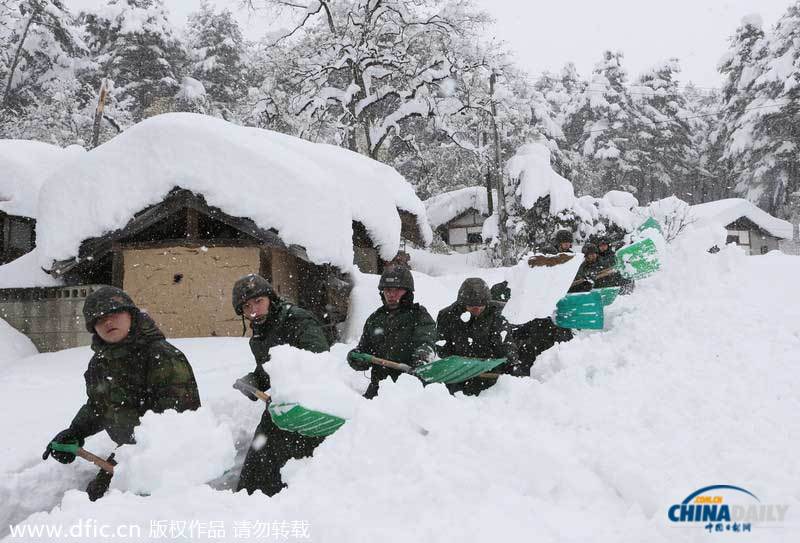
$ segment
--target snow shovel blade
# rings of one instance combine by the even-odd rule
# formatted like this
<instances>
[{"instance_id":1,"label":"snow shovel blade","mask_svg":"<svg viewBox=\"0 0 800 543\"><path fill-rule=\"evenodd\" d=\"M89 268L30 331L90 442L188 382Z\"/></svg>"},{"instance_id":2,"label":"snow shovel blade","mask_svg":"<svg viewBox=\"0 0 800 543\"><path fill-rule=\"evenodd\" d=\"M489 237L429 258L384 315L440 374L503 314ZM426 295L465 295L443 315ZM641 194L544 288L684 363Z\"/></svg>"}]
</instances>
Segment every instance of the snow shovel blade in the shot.
<instances>
[{"instance_id":1,"label":"snow shovel blade","mask_svg":"<svg viewBox=\"0 0 800 543\"><path fill-rule=\"evenodd\" d=\"M641 279L649 276L656 272L660 267L657 251L654 243L649 237L622 248L616 254L616 261L615 266L625 278L633 280Z\"/></svg>"},{"instance_id":2,"label":"snow shovel blade","mask_svg":"<svg viewBox=\"0 0 800 543\"><path fill-rule=\"evenodd\" d=\"M453 355L415 368L413 373L428 383L459 383L492 370L507 361L505 358L495 359L480 359L463 357Z\"/></svg>"},{"instance_id":3,"label":"snow shovel blade","mask_svg":"<svg viewBox=\"0 0 800 543\"><path fill-rule=\"evenodd\" d=\"M604 316L602 299L600 293L596 291L585 293L568 294L557 303L556 325L563 328L580 329L602 329L604 324Z\"/></svg>"},{"instance_id":4,"label":"snow shovel blade","mask_svg":"<svg viewBox=\"0 0 800 543\"><path fill-rule=\"evenodd\" d=\"M600 294L603 306L607 306L612 304L615 300L619 293L621 287L602 287L604 288L593 289Z\"/></svg>"},{"instance_id":5,"label":"snow shovel blade","mask_svg":"<svg viewBox=\"0 0 800 543\"><path fill-rule=\"evenodd\" d=\"M332 434L346 422L343 418L306 408L298 404L292 403L284 403L286 404L270 405L269 410L273 422L282 430L293 432L310 437L324 437Z\"/></svg>"},{"instance_id":6,"label":"snow shovel blade","mask_svg":"<svg viewBox=\"0 0 800 543\"><path fill-rule=\"evenodd\" d=\"M661 226L653 217L650 217L641 225L637 228L637 232L641 233L648 229L656 229L659 233L663 233Z\"/></svg>"}]
</instances>

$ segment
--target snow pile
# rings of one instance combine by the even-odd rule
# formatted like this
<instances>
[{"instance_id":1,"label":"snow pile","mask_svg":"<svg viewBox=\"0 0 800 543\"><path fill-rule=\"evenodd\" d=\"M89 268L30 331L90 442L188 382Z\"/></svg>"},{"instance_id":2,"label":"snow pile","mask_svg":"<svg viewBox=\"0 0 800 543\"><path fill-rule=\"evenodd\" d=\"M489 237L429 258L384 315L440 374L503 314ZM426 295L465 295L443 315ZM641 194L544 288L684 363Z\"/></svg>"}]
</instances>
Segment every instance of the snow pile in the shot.
<instances>
[{"instance_id":1,"label":"snow pile","mask_svg":"<svg viewBox=\"0 0 800 543\"><path fill-rule=\"evenodd\" d=\"M0 317L0 367L19 359L38 354L38 351L29 338L15 329Z\"/></svg>"},{"instance_id":2,"label":"snow pile","mask_svg":"<svg viewBox=\"0 0 800 543\"><path fill-rule=\"evenodd\" d=\"M32 251L6 264L0 266L0 288L17 288L57 286L62 284L62 281L43 271L39 264L38 249L33 249Z\"/></svg>"},{"instance_id":3,"label":"snow pile","mask_svg":"<svg viewBox=\"0 0 800 543\"><path fill-rule=\"evenodd\" d=\"M0 211L13 215L35 218L38 216L38 196L42 183L47 176L55 172L67 161L83 149L75 145L65 149L52 145L36 141L20 140L0 140Z\"/></svg>"},{"instance_id":4,"label":"snow pile","mask_svg":"<svg viewBox=\"0 0 800 543\"><path fill-rule=\"evenodd\" d=\"M790 240L793 236L793 226L789 222L772 216L745 199L737 198L730 198L691 206L690 216L700 224L716 225L724 227L740 218L745 217L770 234L778 238Z\"/></svg>"},{"instance_id":5,"label":"snow pile","mask_svg":"<svg viewBox=\"0 0 800 543\"><path fill-rule=\"evenodd\" d=\"M466 253L438 254L433 253L423 250L407 247L406 251L411 255L410 266L413 270L422 272L427 275L436 276L450 274L458 271L466 273L477 268L487 268L491 267L491 261L487 251L483 249Z\"/></svg>"},{"instance_id":6,"label":"snow pile","mask_svg":"<svg viewBox=\"0 0 800 543\"><path fill-rule=\"evenodd\" d=\"M550 151L544 144L532 143L521 146L516 153L506 164L506 173L510 178L519 180L519 185L517 189L521 205L526 209L531 209L539 198L550 196L550 213L554 215L561 211L571 209L575 201L575 196L572 184L553 170L550 163Z\"/></svg>"},{"instance_id":7,"label":"snow pile","mask_svg":"<svg viewBox=\"0 0 800 543\"><path fill-rule=\"evenodd\" d=\"M423 205L405 179L391 167L336 146L317 144L275 132L237 126L216 118L187 113L172 113L149 118L83 156L46 181L40 196L41 219L37 229L41 265L49 269L54 261L76 257L81 241L124 227L137 212L161 201L176 186L202 194L208 203L233 216L248 217L264 229L275 228L285 243L304 246L311 261L332 264L348 271L353 262L352 221L362 221L384 260L393 258L399 247L401 226L397 208L414 213L426 243L433 238ZM80 221L73 221L75 216L85 217Z\"/></svg>"},{"instance_id":8,"label":"snow pile","mask_svg":"<svg viewBox=\"0 0 800 543\"><path fill-rule=\"evenodd\" d=\"M148 497L117 491L92 504L80 490L98 470L80 461L68 466L38 460L45 442L71 418L84 392L81 375L90 353L87 348L40 355L8 368L0 385L0 412L15 414L0 418L2 477L0 492L6 521L68 527L88 517L113 526L133 524L143 527L138 541L159 540L150 527L160 519L222 523L226 540L237 539L236 528L257 522L306 522L310 540L329 541L520 541L534 533L540 542L585 541L589 542L707 540L703 526L677 526L667 520L668 508L701 486L732 483L753 491L763 503L788 504L787 522L770 527L754 523L752 536L765 541L796 541L800 535L800 501L796 481L800 480L800 430L797 359L800 337L792 323L800 322L799 258L772 253L758 259L747 259L741 249L732 245L715 254L706 253L712 229L693 229L665 250L669 265L607 308L605 331L579 332L573 341L556 346L537 359L532 379L504 377L478 398L450 396L441 384L423 387L410 376L384 386L376 400L357 402L349 422L320 445L312 458L290 462L282 471L289 488L272 498L229 493L225 484L160 491ZM204 404L218 422L230 422L241 460L264 406L230 389L233 380L253 367L245 339L176 340L194 366ZM415 272L417 300L431 309L446 299L454 300L462 273L432 278ZM367 384L361 373L348 370L343 356L352 345L338 345L317 357L341 368L339 378ZM357 314L377 308L376 276L361 276L355 285L373 293L358 299ZM101 455L110 451L100 435L87 442L87 448ZM286 348L268 364L289 364L296 353ZM494 270L472 271L492 283Z\"/></svg>"},{"instance_id":9,"label":"snow pile","mask_svg":"<svg viewBox=\"0 0 800 543\"><path fill-rule=\"evenodd\" d=\"M556 308L556 304L567 292L572 283L583 260L583 255L575 255L572 259L562 264L551 267L544 266L530 267L526 258L507 272L506 277L512 296L505 306L502 313L508 321L514 324L523 324L535 318L544 318L552 316Z\"/></svg>"},{"instance_id":10,"label":"snow pile","mask_svg":"<svg viewBox=\"0 0 800 543\"><path fill-rule=\"evenodd\" d=\"M441 225L445 224L472 208L485 217L489 215L487 191L485 187L479 186L458 189L443 193L432 197L424 202L429 222L432 228L437 228ZM493 202L497 202L496 194L493 190Z\"/></svg>"},{"instance_id":11,"label":"snow pile","mask_svg":"<svg viewBox=\"0 0 800 543\"><path fill-rule=\"evenodd\" d=\"M226 423L219 423L210 408L202 407L198 410L179 413L171 409L160 415L149 412L141 420L141 425L135 429L136 446L122 446L115 452L115 459L118 463L110 488L142 494L187 489L217 478L233 466L236 453L232 432Z\"/></svg>"},{"instance_id":12,"label":"snow pile","mask_svg":"<svg viewBox=\"0 0 800 543\"><path fill-rule=\"evenodd\" d=\"M352 417L358 403L366 401L361 395L363 391L354 389L347 385L347 377L341 378L343 366L330 359L330 355L324 354L320 355L299 350L286 346L271 349L272 360L266 366L271 378L272 389L270 393L276 405L284 403L298 403L307 408L324 412L346 419Z\"/></svg>"}]
</instances>

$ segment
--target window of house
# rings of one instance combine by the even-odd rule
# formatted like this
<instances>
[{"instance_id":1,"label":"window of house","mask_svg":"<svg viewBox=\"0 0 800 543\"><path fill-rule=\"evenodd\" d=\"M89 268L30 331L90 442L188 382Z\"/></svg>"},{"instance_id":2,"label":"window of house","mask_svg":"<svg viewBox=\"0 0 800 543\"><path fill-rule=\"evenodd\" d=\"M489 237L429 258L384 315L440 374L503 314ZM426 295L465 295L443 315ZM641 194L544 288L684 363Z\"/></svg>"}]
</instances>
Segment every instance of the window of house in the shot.
<instances>
[{"instance_id":1,"label":"window of house","mask_svg":"<svg viewBox=\"0 0 800 543\"><path fill-rule=\"evenodd\" d=\"M465 245L467 242L467 228L449 228L449 243L454 246L461 245Z\"/></svg>"},{"instance_id":2,"label":"window of house","mask_svg":"<svg viewBox=\"0 0 800 543\"><path fill-rule=\"evenodd\" d=\"M729 243L736 243L739 245L750 245L750 238L749 231L745 230L728 230L726 242Z\"/></svg>"},{"instance_id":3,"label":"window of house","mask_svg":"<svg viewBox=\"0 0 800 543\"><path fill-rule=\"evenodd\" d=\"M482 241L482 237L481 233L477 232L471 232L467 234L467 240L469 244L481 244L483 240Z\"/></svg>"},{"instance_id":4,"label":"window of house","mask_svg":"<svg viewBox=\"0 0 800 543\"><path fill-rule=\"evenodd\" d=\"M769 250L768 246L764 245L762 245L760 251L762 255L765 254L766 254L770 251Z\"/></svg>"}]
</instances>

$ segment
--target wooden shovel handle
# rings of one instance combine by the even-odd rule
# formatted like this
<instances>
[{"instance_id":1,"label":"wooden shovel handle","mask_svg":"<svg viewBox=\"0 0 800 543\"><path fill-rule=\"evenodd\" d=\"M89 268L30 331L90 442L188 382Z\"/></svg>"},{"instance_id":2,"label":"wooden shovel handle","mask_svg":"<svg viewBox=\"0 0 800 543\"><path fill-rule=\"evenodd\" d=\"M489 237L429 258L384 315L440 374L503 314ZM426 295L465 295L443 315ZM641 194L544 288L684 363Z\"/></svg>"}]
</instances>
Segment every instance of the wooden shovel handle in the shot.
<instances>
[{"instance_id":1,"label":"wooden shovel handle","mask_svg":"<svg viewBox=\"0 0 800 543\"><path fill-rule=\"evenodd\" d=\"M406 364L396 362L388 360L373 356L371 356L370 363L382 366L401 371L405 373L411 373L412 367Z\"/></svg>"},{"instance_id":2,"label":"wooden shovel handle","mask_svg":"<svg viewBox=\"0 0 800 543\"><path fill-rule=\"evenodd\" d=\"M268 393L264 392L240 379L235 382L235 388L241 389L246 391L252 394L266 403L271 403L271 397Z\"/></svg>"},{"instance_id":3,"label":"wooden shovel handle","mask_svg":"<svg viewBox=\"0 0 800 543\"><path fill-rule=\"evenodd\" d=\"M108 473L113 475L115 467L114 465L98 456L82 448L78 448L76 455L94 464L100 468Z\"/></svg>"}]
</instances>

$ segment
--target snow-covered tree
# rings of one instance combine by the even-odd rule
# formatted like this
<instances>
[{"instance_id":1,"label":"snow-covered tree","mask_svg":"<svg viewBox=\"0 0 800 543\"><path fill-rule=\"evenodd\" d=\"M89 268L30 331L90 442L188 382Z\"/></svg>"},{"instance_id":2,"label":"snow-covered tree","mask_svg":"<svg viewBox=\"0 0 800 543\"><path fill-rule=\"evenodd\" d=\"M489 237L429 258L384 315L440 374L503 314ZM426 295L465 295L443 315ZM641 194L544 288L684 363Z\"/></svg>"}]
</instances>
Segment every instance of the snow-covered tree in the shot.
<instances>
[{"instance_id":1,"label":"snow-covered tree","mask_svg":"<svg viewBox=\"0 0 800 543\"><path fill-rule=\"evenodd\" d=\"M35 103L44 86L57 79L73 79L77 61L82 56L85 46L75 26L73 18L61 0L16 0L2 4L3 25L0 29L2 44L0 67L0 80L2 84L2 95L0 106L5 113L14 112L21 115L25 107Z\"/></svg>"},{"instance_id":2,"label":"snow-covered tree","mask_svg":"<svg viewBox=\"0 0 800 543\"><path fill-rule=\"evenodd\" d=\"M800 51L800 2L795 2L780 19L770 34L760 41L756 53L758 66L749 77L754 77L751 88L752 97L742 111L731 137L732 143L728 154L744 160L744 166L738 177L737 191L773 214L796 219L800 218L800 161L798 154L800 143Z\"/></svg>"},{"instance_id":3,"label":"snow-covered tree","mask_svg":"<svg viewBox=\"0 0 800 543\"><path fill-rule=\"evenodd\" d=\"M600 193L616 188L635 190L630 174L636 168L630 159L635 158L626 153L637 115L627 85L628 75L622 64L623 54L619 52L606 51L601 62L596 65L589 83L581 93L577 95L567 107L563 129L567 143L577 156L574 162L575 182L582 193Z\"/></svg>"},{"instance_id":4,"label":"snow-covered tree","mask_svg":"<svg viewBox=\"0 0 800 543\"><path fill-rule=\"evenodd\" d=\"M245 50L245 44L239 25L229 10L216 11L211 4L204 0L201 4L199 11L190 15L187 30L187 47L190 64L189 69L192 78L202 83L212 107L224 118L231 119L237 104L243 100L247 93L246 74L246 67L242 57Z\"/></svg>"},{"instance_id":5,"label":"snow-covered tree","mask_svg":"<svg viewBox=\"0 0 800 543\"><path fill-rule=\"evenodd\" d=\"M690 130L686 119L689 115L684 95L680 90L676 76L680 70L677 59L672 59L640 75L632 95L637 114L628 146L628 155L633 166L631 174L639 199L646 202L659 199L674 193L677 183L689 175L689 166L696 152L690 144Z\"/></svg>"},{"instance_id":6,"label":"snow-covered tree","mask_svg":"<svg viewBox=\"0 0 800 543\"><path fill-rule=\"evenodd\" d=\"M149 107L155 112L171 109L170 103L180 86L180 72L185 56L181 44L174 33L163 0L110 0L107 5L95 11L84 14L88 46L97 65L96 69L86 75L85 80L91 83L94 88L99 88L101 80L105 78L113 80L115 90L111 97L117 108L126 111L136 120L147 116Z\"/></svg>"}]
</instances>

